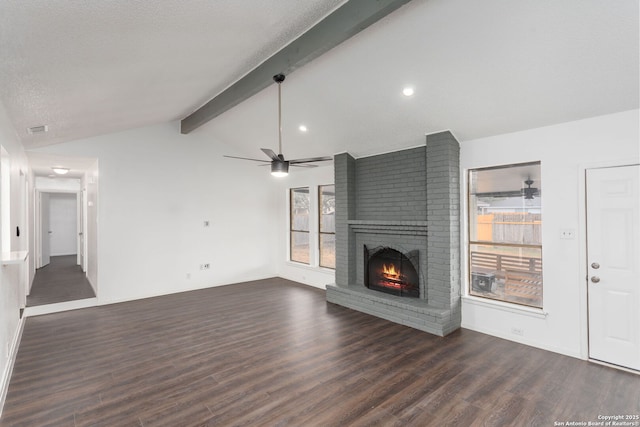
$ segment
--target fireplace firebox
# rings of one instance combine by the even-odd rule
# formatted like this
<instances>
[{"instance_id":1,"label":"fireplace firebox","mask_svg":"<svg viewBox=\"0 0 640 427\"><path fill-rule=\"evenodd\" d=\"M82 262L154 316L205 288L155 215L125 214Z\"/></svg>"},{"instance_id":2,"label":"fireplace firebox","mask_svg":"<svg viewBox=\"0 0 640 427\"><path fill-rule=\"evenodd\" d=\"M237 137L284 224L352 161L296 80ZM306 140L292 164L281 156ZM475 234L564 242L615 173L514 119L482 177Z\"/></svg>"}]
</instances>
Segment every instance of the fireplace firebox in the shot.
<instances>
[{"instance_id":1,"label":"fireplace firebox","mask_svg":"<svg viewBox=\"0 0 640 427\"><path fill-rule=\"evenodd\" d=\"M399 296L419 298L420 297L418 268L419 264L419 251L415 250L407 253L406 254L390 247L378 247L370 249L364 244L364 279L366 287L370 289L379 291Z\"/></svg>"}]
</instances>

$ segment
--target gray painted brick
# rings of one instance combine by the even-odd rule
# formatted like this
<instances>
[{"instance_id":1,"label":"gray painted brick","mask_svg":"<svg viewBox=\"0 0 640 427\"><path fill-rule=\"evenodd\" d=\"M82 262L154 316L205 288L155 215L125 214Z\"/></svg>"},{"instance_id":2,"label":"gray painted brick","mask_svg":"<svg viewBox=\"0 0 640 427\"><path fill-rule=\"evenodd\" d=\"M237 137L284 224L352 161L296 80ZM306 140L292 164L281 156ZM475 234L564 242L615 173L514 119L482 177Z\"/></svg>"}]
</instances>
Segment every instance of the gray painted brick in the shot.
<instances>
[{"instance_id":1,"label":"gray painted brick","mask_svg":"<svg viewBox=\"0 0 640 427\"><path fill-rule=\"evenodd\" d=\"M459 220L459 145L449 131L427 136L426 146L356 160L345 152L335 157L336 206L336 286L327 286L327 301L351 308L398 323L439 335L445 335L460 327ZM419 300L401 298L369 290L364 287L363 245L370 247L385 245L407 252L418 249L420 253L418 264L421 296Z\"/></svg>"}]
</instances>

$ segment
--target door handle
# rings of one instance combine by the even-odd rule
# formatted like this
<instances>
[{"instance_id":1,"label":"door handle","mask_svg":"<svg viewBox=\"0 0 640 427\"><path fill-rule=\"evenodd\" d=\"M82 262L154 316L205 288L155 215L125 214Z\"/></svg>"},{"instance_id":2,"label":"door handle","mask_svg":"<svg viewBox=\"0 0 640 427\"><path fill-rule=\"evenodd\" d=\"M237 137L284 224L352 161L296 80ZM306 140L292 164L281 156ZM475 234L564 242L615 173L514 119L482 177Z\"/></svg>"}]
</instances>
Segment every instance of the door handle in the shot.
<instances>
[{"instance_id":1,"label":"door handle","mask_svg":"<svg viewBox=\"0 0 640 427\"><path fill-rule=\"evenodd\" d=\"M600 282L600 278L597 276L592 276L590 280L591 280L592 283L598 283Z\"/></svg>"},{"instance_id":2,"label":"door handle","mask_svg":"<svg viewBox=\"0 0 640 427\"><path fill-rule=\"evenodd\" d=\"M591 265L592 268L594 269L598 269L600 268L600 264L596 262L593 262Z\"/></svg>"},{"instance_id":3,"label":"door handle","mask_svg":"<svg viewBox=\"0 0 640 427\"><path fill-rule=\"evenodd\" d=\"M52 234L53 232L52 231L48 231L48 234Z\"/></svg>"}]
</instances>

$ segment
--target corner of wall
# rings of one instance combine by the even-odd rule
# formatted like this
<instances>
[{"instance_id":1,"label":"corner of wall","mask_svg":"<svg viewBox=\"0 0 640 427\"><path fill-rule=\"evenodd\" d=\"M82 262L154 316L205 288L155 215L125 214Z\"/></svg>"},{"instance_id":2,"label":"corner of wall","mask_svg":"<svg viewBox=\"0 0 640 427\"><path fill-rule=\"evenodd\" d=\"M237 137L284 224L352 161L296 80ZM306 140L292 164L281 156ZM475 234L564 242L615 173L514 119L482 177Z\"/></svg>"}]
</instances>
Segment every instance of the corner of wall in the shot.
<instances>
[{"instance_id":1,"label":"corner of wall","mask_svg":"<svg viewBox=\"0 0 640 427\"><path fill-rule=\"evenodd\" d=\"M22 334L24 329L25 317L21 317L20 319L9 349L8 360L4 368L3 374L0 378L0 417L1 417L6 399L10 381L17 356Z\"/></svg>"}]
</instances>

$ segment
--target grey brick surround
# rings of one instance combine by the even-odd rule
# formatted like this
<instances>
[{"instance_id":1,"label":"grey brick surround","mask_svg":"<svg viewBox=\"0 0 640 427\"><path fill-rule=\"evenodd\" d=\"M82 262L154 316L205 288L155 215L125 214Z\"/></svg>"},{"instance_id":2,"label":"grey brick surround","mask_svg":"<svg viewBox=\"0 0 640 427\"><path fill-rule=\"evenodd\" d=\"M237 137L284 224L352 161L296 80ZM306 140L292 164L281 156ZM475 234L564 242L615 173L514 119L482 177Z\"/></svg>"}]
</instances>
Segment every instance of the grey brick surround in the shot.
<instances>
[{"instance_id":1,"label":"grey brick surround","mask_svg":"<svg viewBox=\"0 0 640 427\"><path fill-rule=\"evenodd\" d=\"M335 157L336 217L336 285L327 285L327 301L438 335L444 336L460 327L460 261L459 238L460 234L459 199L459 144L449 131L427 136L426 146L356 160L346 152ZM404 298L371 290L364 286L364 244L368 247L389 246L406 253L413 250L419 250L420 298Z\"/></svg>"}]
</instances>

